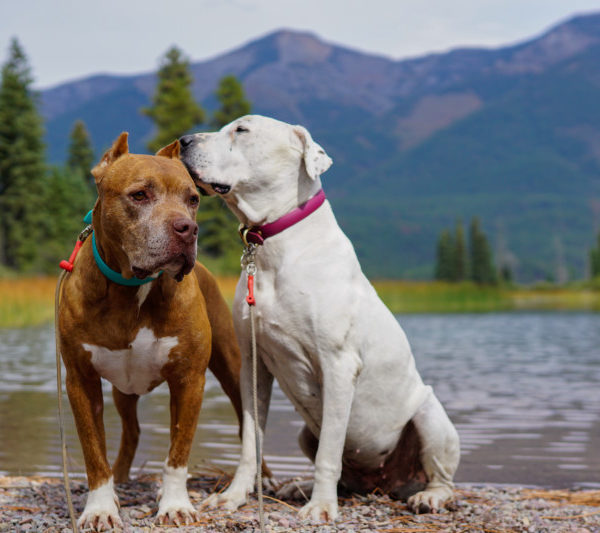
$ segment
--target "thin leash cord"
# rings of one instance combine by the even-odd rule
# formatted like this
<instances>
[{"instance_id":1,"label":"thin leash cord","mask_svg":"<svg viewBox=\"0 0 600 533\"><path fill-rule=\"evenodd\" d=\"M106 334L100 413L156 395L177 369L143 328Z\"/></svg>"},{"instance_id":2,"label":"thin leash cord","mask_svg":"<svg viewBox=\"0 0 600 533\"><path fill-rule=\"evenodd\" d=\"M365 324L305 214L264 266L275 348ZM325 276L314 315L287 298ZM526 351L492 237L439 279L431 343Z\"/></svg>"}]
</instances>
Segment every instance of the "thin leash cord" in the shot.
<instances>
[{"instance_id":1,"label":"thin leash cord","mask_svg":"<svg viewBox=\"0 0 600 533\"><path fill-rule=\"evenodd\" d=\"M71 524L74 533L79 531L77 525L71 494L67 462L67 449L65 435L62 396L62 374L60 350L58 323L58 310L62 284L67 275L67 271L63 270L57 282L55 294L55 318L54 322L56 353L57 387L58 409L59 423L61 443L63 471L63 478Z\"/></svg>"},{"instance_id":2,"label":"thin leash cord","mask_svg":"<svg viewBox=\"0 0 600 533\"><path fill-rule=\"evenodd\" d=\"M242 268L245 268L247 276L247 294L246 301L249 307L249 311L251 335L252 374L253 409L255 436L256 458L256 482L259 512L260 533L265 533L264 517L263 486L262 481L262 444L261 440L258 407L258 380L257 373L258 359L257 352L254 307L256 303L254 296L254 277L256 273L256 267L254 259L256 248L255 244L249 244L245 242L246 246L241 261Z\"/></svg>"},{"instance_id":3,"label":"thin leash cord","mask_svg":"<svg viewBox=\"0 0 600 533\"><path fill-rule=\"evenodd\" d=\"M260 529L261 533L265 532L264 517L263 486L262 479L262 446L260 434L258 414L257 371L257 356L256 341L254 311L253 304L249 306L251 328L252 366L253 390L253 404L255 424L256 457L257 469L257 475L256 480L258 501Z\"/></svg>"}]
</instances>

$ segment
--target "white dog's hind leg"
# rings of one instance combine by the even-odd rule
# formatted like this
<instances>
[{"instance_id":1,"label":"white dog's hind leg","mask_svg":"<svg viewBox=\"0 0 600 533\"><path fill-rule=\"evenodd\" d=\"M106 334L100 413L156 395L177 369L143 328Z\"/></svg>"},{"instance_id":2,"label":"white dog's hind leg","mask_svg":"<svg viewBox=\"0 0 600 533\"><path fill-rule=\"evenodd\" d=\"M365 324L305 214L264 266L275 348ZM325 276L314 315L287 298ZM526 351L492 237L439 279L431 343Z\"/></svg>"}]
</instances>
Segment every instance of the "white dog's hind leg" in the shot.
<instances>
[{"instance_id":1,"label":"white dog's hind leg","mask_svg":"<svg viewBox=\"0 0 600 533\"><path fill-rule=\"evenodd\" d=\"M421 458L428 482L425 490L417 493L408 499L408 505L414 512L421 513L434 512L443 507L445 503L453 498L453 490L454 486L452 480L459 463L460 450L458 433L449 419L442 405L432 392L412 419L419 434L421 442Z\"/></svg>"}]
</instances>

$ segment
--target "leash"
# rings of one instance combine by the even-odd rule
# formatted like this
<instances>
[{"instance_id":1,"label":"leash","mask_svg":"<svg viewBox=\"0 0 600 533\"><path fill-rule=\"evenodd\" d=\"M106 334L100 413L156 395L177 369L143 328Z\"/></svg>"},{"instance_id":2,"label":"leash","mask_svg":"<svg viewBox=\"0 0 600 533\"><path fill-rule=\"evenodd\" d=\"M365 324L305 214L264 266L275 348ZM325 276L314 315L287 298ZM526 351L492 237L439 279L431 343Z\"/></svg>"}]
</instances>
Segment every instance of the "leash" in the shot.
<instances>
[{"instance_id":1,"label":"leash","mask_svg":"<svg viewBox=\"0 0 600 533\"><path fill-rule=\"evenodd\" d=\"M261 533L265 532L264 515L263 486L262 479L262 444L260 436L258 411L257 354L254 308L256 304L254 296L254 278L257 270L255 262L256 244L249 243L244 250L241 263L247 274L247 285L248 293L246 299L249 309L251 333L252 373L253 403L255 430L256 463L257 471L256 478L257 492L259 511L259 521Z\"/></svg>"},{"instance_id":2,"label":"leash","mask_svg":"<svg viewBox=\"0 0 600 533\"><path fill-rule=\"evenodd\" d=\"M61 261L59 266L63 269L58 279L55 292L55 306L54 323L57 385L57 393L59 426L61 442L61 447L64 485L71 524L74 533L79 532L75 515L70 486L68 470L68 461L66 439L66 434L64 424L64 419L62 381L62 370L58 320L58 315L59 305L63 282L72 271L75 259L85 240L92 231L92 226L88 225L79 235L73 251L68 260Z\"/></svg>"},{"instance_id":3,"label":"leash","mask_svg":"<svg viewBox=\"0 0 600 533\"><path fill-rule=\"evenodd\" d=\"M75 533L79 531L77 525L71 494L67 462L67 450L64 425L64 419L62 397L62 388L61 361L58 326L58 314L59 300L64 279L68 276L68 270L63 270L60 275L57 284L55 294L55 318L54 322L56 353L57 389L58 407L59 424L61 443L63 473L63 477L68 509L72 528Z\"/></svg>"}]
</instances>

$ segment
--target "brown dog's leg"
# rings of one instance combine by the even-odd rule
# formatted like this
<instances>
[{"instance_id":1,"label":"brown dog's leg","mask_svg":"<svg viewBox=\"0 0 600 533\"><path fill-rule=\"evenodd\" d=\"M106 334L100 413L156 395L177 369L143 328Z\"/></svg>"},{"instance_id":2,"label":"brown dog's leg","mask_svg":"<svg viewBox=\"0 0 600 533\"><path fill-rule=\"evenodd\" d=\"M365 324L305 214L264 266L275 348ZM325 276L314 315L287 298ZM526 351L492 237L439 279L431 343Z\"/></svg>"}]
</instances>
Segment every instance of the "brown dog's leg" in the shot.
<instances>
[{"instance_id":1,"label":"brown dog's leg","mask_svg":"<svg viewBox=\"0 0 600 533\"><path fill-rule=\"evenodd\" d=\"M205 381L204 371L200 374L187 375L178 372L171 377L167 377L167 381L170 389L170 404L171 422L170 427L171 443L168 456L163 471L163 483L159 494L160 498L157 520L157 524L162 525L166 524L185 525L193 523L199 519L199 515L190 502L186 486L187 475L188 471L187 464L202 401Z\"/></svg>"},{"instance_id":2,"label":"brown dog's leg","mask_svg":"<svg viewBox=\"0 0 600 533\"><path fill-rule=\"evenodd\" d=\"M79 527L83 529L91 528L98 530L110 529L122 525L118 510L118 500L114 491L111 470L106 455L106 449L103 419L103 401L100 377L86 375L85 386L81 375L74 369L67 368L66 387L83 452L87 474L89 491L85 508L78 522Z\"/></svg>"},{"instance_id":3,"label":"brown dog's leg","mask_svg":"<svg viewBox=\"0 0 600 533\"><path fill-rule=\"evenodd\" d=\"M124 483L128 481L130 468L135 454L139 439L140 430L137 415L137 404L139 396L135 394L128 395L123 393L113 386L113 397L116 408L121 418L122 424L122 433L120 447L118 455L113 467L114 482L119 483Z\"/></svg>"},{"instance_id":4,"label":"brown dog's leg","mask_svg":"<svg viewBox=\"0 0 600 533\"><path fill-rule=\"evenodd\" d=\"M241 356L234 329L231 312L220 291L215 278L203 265L196 263L194 270L202 293L206 303L206 309L212 332L212 349L209 367L220 383L224 391L230 399L237 415L240 428L242 424L242 411L240 389Z\"/></svg>"},{"instance_id":5,"label":"brown dog's leg","mask_svg":"<svg viewBox=\"0 0 600 533\"><path fill-rule=\"evenodd\" d=\"M205 299L207 313L212 332L212 348L209 368L218 380L231 402L237 415L239 426L238 434L241 440L243 421L240 387L241 355L234 328L231 312L221 293L215 278L202 264L197 262L194 269L200 289ZM262 466L263 477L268 478L273 477L271 472L263 459Z\"/></svg>"}]
</instances>

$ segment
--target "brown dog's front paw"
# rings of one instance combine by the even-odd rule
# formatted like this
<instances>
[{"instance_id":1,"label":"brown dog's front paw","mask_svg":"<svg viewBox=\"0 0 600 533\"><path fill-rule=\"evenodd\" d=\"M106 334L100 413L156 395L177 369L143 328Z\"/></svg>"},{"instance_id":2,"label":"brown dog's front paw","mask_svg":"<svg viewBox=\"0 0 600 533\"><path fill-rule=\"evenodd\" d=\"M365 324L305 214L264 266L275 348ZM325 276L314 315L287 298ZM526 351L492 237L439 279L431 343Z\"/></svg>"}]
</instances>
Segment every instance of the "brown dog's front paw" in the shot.
<instances>
[{"instance_id":1,"label":"brown dog's front paw","mask_svg":"<svg viewBox=\"0 0 600 533\"><path fill-rule=\"evenodd\" d=\"M183 506L177 507L173 506L165 509L160 510L156 518L155 523L158 525L172 525L181 526L192 525L200 520L200 514L190 505L188 506Z\"/></svg>"},{"instance_id":2,"label":"brown dog's front paw","mask_svg":"<svg viewBox=\"0 0 600 533\"><path fill-rule=\"evenodd\" d=\"M81 516L78 521L78 526L81 530L102 531L111 530L124 527L119 515L118 500L113 488L113 482L112 477L107 483L89 492L85 508Z\"/></svg>"}]
</instances>

